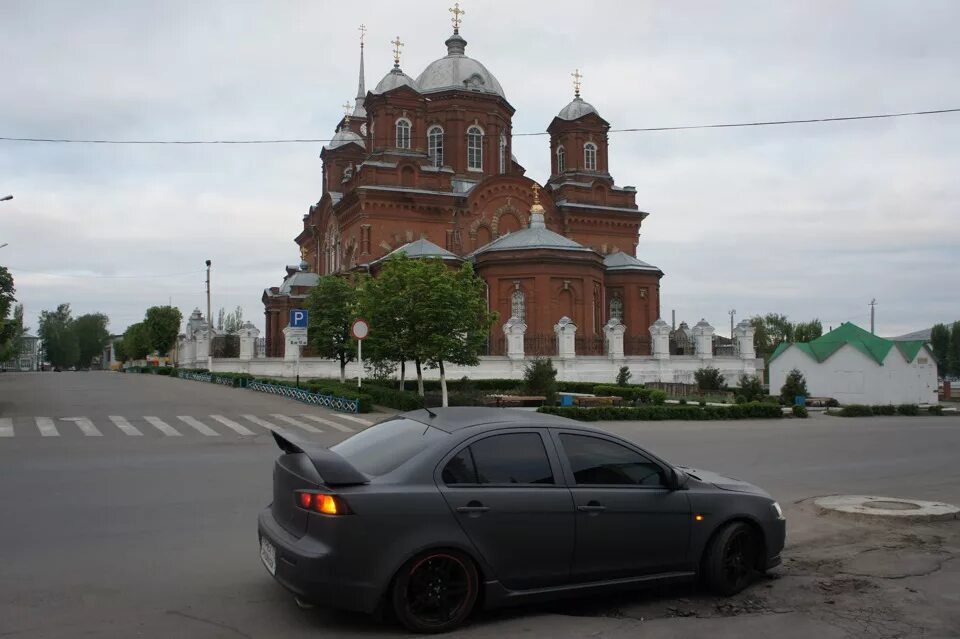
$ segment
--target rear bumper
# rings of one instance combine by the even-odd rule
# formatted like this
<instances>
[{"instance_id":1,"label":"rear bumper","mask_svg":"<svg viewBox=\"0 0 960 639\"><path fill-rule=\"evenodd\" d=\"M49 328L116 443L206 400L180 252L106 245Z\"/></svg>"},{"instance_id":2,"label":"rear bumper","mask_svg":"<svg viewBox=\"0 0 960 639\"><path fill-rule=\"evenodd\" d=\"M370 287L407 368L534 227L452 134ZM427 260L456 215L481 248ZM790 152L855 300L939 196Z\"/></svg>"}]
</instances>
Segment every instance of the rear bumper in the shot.
<instances>
[{"instance_id":1,"label":"rear bumper","mask_svg":"<svg viewBox=\"0 0 960 639\"><path fill-rule=\"evenodd\" d=\"M329 547L308 536L297 538L278 525L269 507L260 513L258 520L258 539L265 538L276 548L276 581L292 593L311 603L324 606L370 613L375 611L379 602L379 589L368 583L358 582L341 574L338 568L338 558Z\"/></svg>"}]
</instances>

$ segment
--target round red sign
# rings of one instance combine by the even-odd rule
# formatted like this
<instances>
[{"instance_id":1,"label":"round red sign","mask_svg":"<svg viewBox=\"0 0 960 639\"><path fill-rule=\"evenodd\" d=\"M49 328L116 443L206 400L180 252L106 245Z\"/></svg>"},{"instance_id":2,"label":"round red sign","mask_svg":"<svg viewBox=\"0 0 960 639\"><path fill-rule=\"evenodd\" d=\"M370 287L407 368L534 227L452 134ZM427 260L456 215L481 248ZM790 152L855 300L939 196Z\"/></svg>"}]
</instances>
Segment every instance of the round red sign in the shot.
<instances>
[{"instance_id":1,"label":"round red sign","mask_svg":"<svg viewBox=\"0 0 960 639\"><path fill-rule=\"evenodd\" d=\"M352 334L356 339L361 340L365 339L369 333L369 326L365 319L356 319L352 325Z\"/></svg>"}]
</instances>

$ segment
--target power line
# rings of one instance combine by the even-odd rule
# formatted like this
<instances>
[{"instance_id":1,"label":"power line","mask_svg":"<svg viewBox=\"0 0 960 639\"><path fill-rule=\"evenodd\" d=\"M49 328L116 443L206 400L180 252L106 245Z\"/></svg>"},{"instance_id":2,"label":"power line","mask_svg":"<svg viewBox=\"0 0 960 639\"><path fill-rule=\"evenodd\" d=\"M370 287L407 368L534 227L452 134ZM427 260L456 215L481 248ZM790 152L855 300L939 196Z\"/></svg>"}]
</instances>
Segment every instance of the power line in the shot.
<instances>
[{"instance_id":1,"label":"power line","mask_svg":"<svg viewBox=\"0 0 960 639\"><path fill-rule=\"evenodd\" d=\"M754 127L828 123L948 114L960 112L959 108L952 108L905 112L848 116L840 116L800 119L690 125L610 129L607 133L683 131L687 130ZM215 139L211 140L128 140L22 137L0 136L0 141L12 142L78 144L139 145L246 145L269 144L310 144L332 142L333 138L248 139L244 140ZM543 136L549 134L544 131L513 133L513 137Z\"/></svg>"},{"instance_id":2,"label":"power line","mask_svg":"<svg viewBox=\"0 0 960 639\"><path fill-rule=\"evenodd\" d=\"M151 275L118 275L114 276L106 275L97 275L58 273L23 270L10 266L8 269L18 275L26 275L56 277L84 279L158 279L171 277L177 277L202 273L204 270L196 270L183 272Z\"/></svg>"}]
</instances>

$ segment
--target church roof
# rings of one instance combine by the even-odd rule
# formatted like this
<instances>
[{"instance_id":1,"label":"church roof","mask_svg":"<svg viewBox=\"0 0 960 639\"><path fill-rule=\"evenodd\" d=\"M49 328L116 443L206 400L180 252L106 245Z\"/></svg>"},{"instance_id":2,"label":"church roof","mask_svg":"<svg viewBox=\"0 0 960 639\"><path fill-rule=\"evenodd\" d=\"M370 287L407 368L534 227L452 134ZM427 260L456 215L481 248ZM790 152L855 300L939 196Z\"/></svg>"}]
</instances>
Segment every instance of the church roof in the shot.
<instances>
[{"instance_id":1,"label":"church roof","mask_svg":"<svg viewBox=\"0 0 960 639\"><path fill-rule=\"evenodd\" d=\"M462 259L453 253L422 237L421 239L408 243L392 251L385 256L375 261L378 262L388 259L394 255L403 254L411 258L415 258L438 257L444 260L455 260L459 261Z\"/></svg>"},{"instance_id":2,"label":"church roof","mask_svg":"<svg viewBox=\"0 0 960 639\"><path fill-rule=\"evenodd\" d=\"M320 279L318 274L301 270L298 270L284 279L278 291L282 294L291 294L293 287L315 287Z\"/></svg>"},{"instance_id":3,"label":"church roof","mask_svg":"<svg viewBox=\"0 0 960 639\"><path fill-rule=\"evenodd\" d=\"M595 107L578 96L577 96L558 113L557 117L564 120L573 121L592 113L599 117L599 113Z\"/></svg>"},{"instance_id":4,"label":"church roof","mask_svg":"<svg viewBox=\"0 0 960 639\"><path fill-rule=\"evenodd\" d=\"M434 61L418 76L416 83L422 93L430 93L453 89L468 90L499 95L505 99L505 94L498 80L482 63L463 54L467 43L460 35L455 33L445 43L448 49L447 56Z\"/></svg>"},{"instance_id":5,"label":"church roof","mask_svg":"<svg viewBox=\"0 0 960 639\"><path fill-rule=\"evenodd\" d=\"M417 91L420 91L417 82L403 72L398 66L394 66L394 68L384 76L371 93L382 94L386 92L397 88L401 86L408 86Z\"/></svg>"},{"instance_id":6,"label":"church roof","mask_svg":"<svg viewBox=\"0 0 960 639\"><path fill-rule=\"evenodd\" d=\"M877 363L882 365L890 351L895 347L907 362L912 362L925 345L924 340L908 341L894 341L879 337L851 323L843 323L839 327L820 337L808 342L788 343L780 343L770 358L771 362L791 347L796 347L818 362L824 361L845 345L849 345Z\"/></svg>"},{"instance_id":7,"label":"church roof","mask_svg":"<svg viewBox=\"0 0 960 639\"><path fill-rule=\"evenodd\" d=\"M344 127L337 131L329 143L323 146L327 149L330 150L338 148L347 144L354 143L359 145L365 148L365 142L362 137L348 128Z\"/></svg>"},{"instance_id":8,"label":"church roof","mask_svg":"<svg viewBox=\"0 0 960 639\"><path fill-rule=\"evenodd\" d=\"M606 270L641 270L661 272L659 268L642 261L622 251L607 255L604 259L604 266Z\"/></svg>"},{"instance_id":9,"label":"church roof","mask_svg":"<svg viewBox=\"0 0 960 639\"><path fill-rule=\"evenodd\" d=\"M571 239L546 228L542 213L532 212L529 227L502 236L473 252L471 256L497 251L537 249L548 249L585 252L594 252L589 248L584 246Z\"/></svg>"}]
</instances>

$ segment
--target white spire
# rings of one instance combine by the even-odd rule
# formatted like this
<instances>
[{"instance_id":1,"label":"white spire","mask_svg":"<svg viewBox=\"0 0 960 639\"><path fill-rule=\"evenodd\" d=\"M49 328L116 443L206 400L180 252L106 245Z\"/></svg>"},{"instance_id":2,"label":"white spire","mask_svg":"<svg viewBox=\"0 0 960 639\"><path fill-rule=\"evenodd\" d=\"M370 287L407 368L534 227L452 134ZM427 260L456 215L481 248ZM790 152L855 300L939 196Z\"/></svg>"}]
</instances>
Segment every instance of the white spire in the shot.
<instances>
[{"instance_id":1,"label":"white spire","mask_svg":"<svg viewBox=\"0 0 960 639\"><path fill-rule=\"evenodd\" d=\"M354 109L352 115L354 117L366 118L366 113L364 103L366 93L365 86L364 55L364 40L366 29L365 25L361 24L359 28L361 34L360 49L361 49L358 86Z\"/></svg>"}]
</instances>

